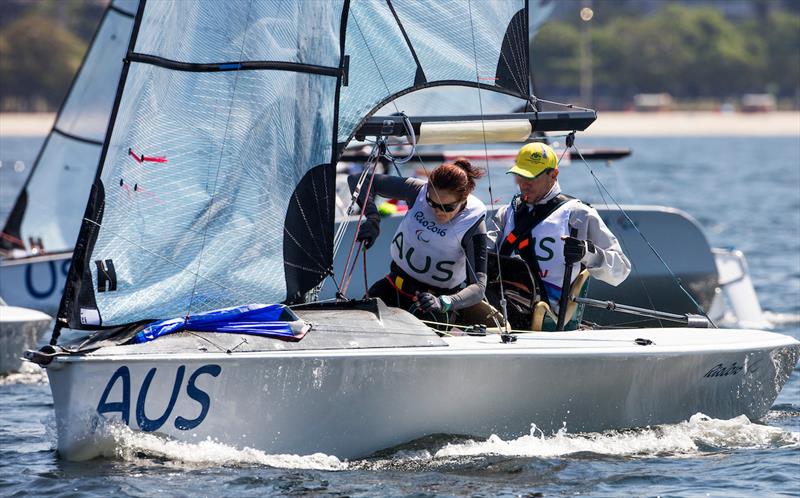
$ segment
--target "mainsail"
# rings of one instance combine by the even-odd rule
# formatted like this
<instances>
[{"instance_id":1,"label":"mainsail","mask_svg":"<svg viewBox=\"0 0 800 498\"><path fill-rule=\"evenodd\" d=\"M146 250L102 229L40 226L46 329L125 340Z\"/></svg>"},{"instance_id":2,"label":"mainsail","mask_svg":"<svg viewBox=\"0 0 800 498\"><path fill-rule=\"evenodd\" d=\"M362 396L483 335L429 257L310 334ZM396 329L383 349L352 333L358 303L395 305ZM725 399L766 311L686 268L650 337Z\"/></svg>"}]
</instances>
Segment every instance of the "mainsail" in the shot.
<instances>
[{"instance_id":1,"label":"mainsail","mask_svg":"<svg viewBox=\"0 0 800 498\"><path fill-rule=\"evenodd\" d=\"M87 52L69 91L58 113L54 124L42 147L23 188L3 229L6 236L0 242L4 248L38 248L50 252L71 251L81 225L81 217L93 178L96 172L114 101L115 90L122 70L122 63L129 40L138 0L114 0L105 11Z\"/></svg>"},{"instance_id":2,"label":"mainsail","mask_svg":"<svg viewBox=\"0 0 800 498\"><path fill-rule=\"evenodd\" d=\"M252 302L291 302L301 300L307 291L331 274L334 203L334 165L339 153L368 116L397 96L422 88L445 85L471 86L524 98L528 97L528 12L526 0L483 1L457 0L431 2L362 0L313 2L276 0L194 1L142 1L138 12L97 177L86 210L59 316L70 328L96 328L192 314Z\"/></svg>"}]
</instances>

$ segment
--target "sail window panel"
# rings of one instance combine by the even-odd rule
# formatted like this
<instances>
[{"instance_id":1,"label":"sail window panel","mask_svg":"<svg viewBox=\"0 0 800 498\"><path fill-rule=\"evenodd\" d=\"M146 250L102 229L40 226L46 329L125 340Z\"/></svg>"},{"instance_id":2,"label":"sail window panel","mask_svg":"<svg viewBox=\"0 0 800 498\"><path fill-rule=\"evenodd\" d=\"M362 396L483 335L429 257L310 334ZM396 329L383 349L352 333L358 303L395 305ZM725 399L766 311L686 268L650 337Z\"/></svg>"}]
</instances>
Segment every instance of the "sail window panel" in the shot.
<instances>
[{"instance_id":1,"label":"sail window panel","mask_svg":"<svg viewBox=\"0 0 800 498\"><path fill-rule=\"evenodd\" d=\"M409 116L429 116L446 115L451 116L455 114L468 115L493 114L509 114L517 111L527 105L527 101L507 94L496 92L491 92L473 87L443 86L436 86L418 90L398 97L395 102L389 103L375 113L380 116L390 115L397 109L403 109Z\"/></svg>"},{"instance_id":2,"label":"sail window panel","mask_svg":"<svg viewBox=\"0 0 800 498\"><path fill-rule=\"evenodd\" d=\"M283 301L286 297L283 245L285 219L293 191L311 168L331 162L334 106L330 95L335 95L336 77L271 70L203 73L175 71L147 64L131 63L102 175L106 209L90 261L113 259L117 278L117 291L94 293L104 325L117 325L141 320L177 316L247 303ZM319 196L303 199L308 212L325 209L319 205L333 199L321 186ZM326 268L326 255L310 249L304 263L313 268ZM288 229L309 248L316 246L301 226ZM139 156L164 159L139 162L129 154L130 148ZM95 289L97 284L97 268L91 267Z\"/></svg>"},{"instance_id":3,"label":"sail window panel","mask_svg":"<svg viewBox=\"0 0 800 498\"><path fill-rule=\"evenodd\" d=\"M60 112L55 126L59 130L81 138L100 142L104 140L122 68L122 63L128 47L134 19L109 9L106 15L80 71ZM88 176L85 181L90 184L92 176Z\"/></svg>"},{"instance_id":4,"label":"sail window panel","mask_svg":"<svg viewBox=\"0 0 800 498\"><path fill-rule=\"evenodd\" d=\"M350 57L348 85L341 88L340 92L339 131L339 141L344 142L354 130L358 123L378 103L401 91L413 86L417 67L413 56L391 11L385 1L372 0L351 3L348 19L347 38L344 53Z\"/></svg>"},{"instance_id":5,"label":"sail window panel","mask_svg":"<svg viewBox=\"0 0 800 498\"><path fill-rule=\"evenodd\" d=\"M38 161L37 166L26 187L29 201L20 228L20 238L27 242L30 236L36 239L41 238L44 249L49 252L71 251L73 247L78 233L91 186L91 181L97 168L101 150L101 146L85 143L54 133L49 137Z\"/></svg>"},{"instance_id":6,"label":"sail window panel","mask_svg":"<svg viewBox=\"0 0 800 498\"><path fill-rule=\"evenodd\" d=\"M136 52L188 63L217 63L247 61L280 61L334 67L339 67L340 20L342 11L342 0L288 2L284 0L209 0L203 1L164 0L147 3L135 48Z\"/></svg>"},{"instance_id":7,"label":"sail window panel","mask_svg":"<svg viewBox=\"0 0 800 498\"><path fill-rule=\"evenodd\" d=\"M404 26L429 81L462 80L494 86L498 63L501 57L501 46L514 16L525 7L524 0L445 0L429 3L418 2L411 0L394 0L393 4L400 19ZM516 41L514 49L503 55L513 63L514 67L527 68L527 42L524 28L520 27L513 37ZM520 85L527 91L527 82L519 81Z\"/></svg>"}]
</instances>

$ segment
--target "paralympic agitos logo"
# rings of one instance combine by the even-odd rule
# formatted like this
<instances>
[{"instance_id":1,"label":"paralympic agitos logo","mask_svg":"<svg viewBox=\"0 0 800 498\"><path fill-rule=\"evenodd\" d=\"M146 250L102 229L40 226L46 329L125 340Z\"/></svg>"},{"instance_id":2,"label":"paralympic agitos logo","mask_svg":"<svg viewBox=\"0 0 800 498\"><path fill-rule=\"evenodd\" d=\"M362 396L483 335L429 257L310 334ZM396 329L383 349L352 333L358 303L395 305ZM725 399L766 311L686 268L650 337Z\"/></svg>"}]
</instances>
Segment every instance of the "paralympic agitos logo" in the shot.
<instances>
[{"instance_id":1,"label":"paralympic agitos logo","mask_svg":"<svg viewBox=\"0 0 800 498\"><path fill-rule=\"evenodd\" d=\"M431 241L423 237L424 230L423 229L419 229L415 231L416 237L418 240L423 242L428 243Z\"/></svg>"}]
</instances>

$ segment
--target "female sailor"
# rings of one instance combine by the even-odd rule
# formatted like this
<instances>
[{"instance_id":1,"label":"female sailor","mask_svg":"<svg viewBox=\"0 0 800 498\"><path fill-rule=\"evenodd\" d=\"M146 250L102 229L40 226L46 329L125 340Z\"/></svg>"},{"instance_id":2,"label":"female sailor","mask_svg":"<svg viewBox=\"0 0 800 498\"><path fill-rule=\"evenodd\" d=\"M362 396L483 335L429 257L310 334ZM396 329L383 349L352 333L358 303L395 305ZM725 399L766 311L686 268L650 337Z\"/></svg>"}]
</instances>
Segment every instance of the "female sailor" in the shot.
<instances>
[{"instance_id":1,"label":"female sailor","mask_svg":"<svg viewBox=\"0 0 800 498\"><path fill-rule=\"evenodd\" d=\"M371 286L367 295L380 298L389 305L411 310L438 313L462 310L482 301L486 285L487 245L485 218L486 209L483 203L471 194L475 187L475 180L482 176L482 172L465 159L461 158L451 163L442 164L431 173L427 183L421 180L387 175L375 175L367 198L362 190L358 200L364 212L364 220L357 235L357 240L363 242L365 250L372 246L380 231L380 218L374 199L376 195L391 199L405 200L409 208L393 237L390 248L392 260L389 273ZM348 180L351 191L355 190L360 175L349 175Z\"/></svg>"}]
</instances>

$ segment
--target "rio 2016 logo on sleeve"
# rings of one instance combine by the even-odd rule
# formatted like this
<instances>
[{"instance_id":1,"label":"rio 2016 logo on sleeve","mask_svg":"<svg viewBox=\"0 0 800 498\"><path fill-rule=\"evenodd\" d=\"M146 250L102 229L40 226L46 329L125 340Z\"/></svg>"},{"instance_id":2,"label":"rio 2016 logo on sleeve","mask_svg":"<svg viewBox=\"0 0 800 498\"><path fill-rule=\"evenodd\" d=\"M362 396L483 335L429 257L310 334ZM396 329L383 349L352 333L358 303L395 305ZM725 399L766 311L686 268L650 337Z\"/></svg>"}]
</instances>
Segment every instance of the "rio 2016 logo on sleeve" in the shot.
<instances>
[{"instance_id":1,"label":"rio 2016 logo on sleeve","mask_svg":"<svg viewBox=\"0 0 800 498\"><path fill-rule=\"evenodd\" d=\"M181 388L186 371L186 367L182 365L177 369L168 403L162 414L155 418L150 418L145 412L145 405L149 390L157 373L157 368L153 367L147 372L138 392L135 407L135 415L137 424L140 430L148 432L155 431L161 428L170 417L181 392ZM121 366L112 375L104 390L97 407L98 414L119 413L123 422L129 426L130 414L132 405L131 388L131 374L128 366ZM189 377L185 387L185 394L200 405L200 412L195 419L187 419L180 415L176 416L173 421L174 427L180 430L190 430L200 425L210 410L211 400L210 395L196 386L198 378L204 375L215 377L219 376L222 370L220 366L215 364L209 364L197 368ZM122 393L120 401L108 401L113 387L121 382ZM165 379L159 379L155 385L167 385Z\"/></svg>"}]
</instances>

